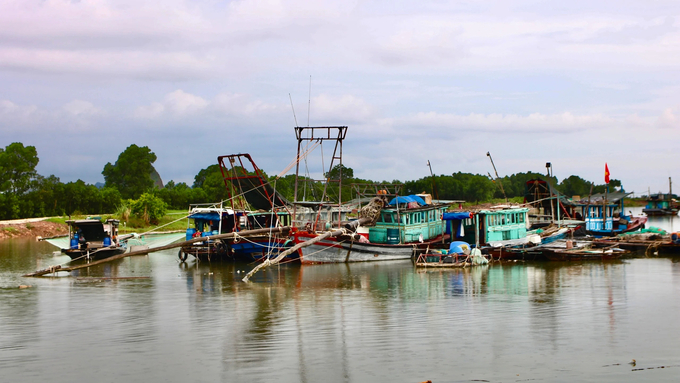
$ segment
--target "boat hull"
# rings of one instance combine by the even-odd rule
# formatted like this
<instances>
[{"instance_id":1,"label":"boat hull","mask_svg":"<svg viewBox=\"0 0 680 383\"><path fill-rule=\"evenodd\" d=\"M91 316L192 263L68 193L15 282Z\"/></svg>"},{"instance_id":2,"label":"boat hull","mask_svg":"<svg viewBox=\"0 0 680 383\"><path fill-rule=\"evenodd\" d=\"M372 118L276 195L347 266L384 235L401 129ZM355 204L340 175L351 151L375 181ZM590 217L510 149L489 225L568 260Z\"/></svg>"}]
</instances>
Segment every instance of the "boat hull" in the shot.
<instances>
[{"instance_id":1,"label":"boat hull","mask_svg":"<svg viewBox=\"0 0 680 383\"><path fill-rule=\"evenodd\" d=\"M633 217L630 222L625 229L607 230L586 230L586 234L598 237L613 236L623 233L633 232L644 228L647 221L647 217Z\"/></svg>"},{"instance_id":2,"label":"boat hull","mask_svg":"<svg viewBox=\"0 0 680 383\"><path fill-rule=\"evenodd\" d=\"M335 263L381 261L398 260L411 259L417 249L426 247L437 242L441 242L441 236L430 241L421 243L395 244L396 245L386 244L364 243L355 241L345 240L334 237L326 238L299 250L299 256L301 264L312 264ZM303 242L316 238L318 234L306 232L297 232L294 237L296 245Z\"/></svg>"},{"instance_id":3,"label":"boat hull","mask_svg":"<svg viewBox=\"0 0 680 383\"><path fill-rule=\"evenodd\" d=\"M281 252L291 247L293 243L286 238L277 238L273 240L267 237L265 238L245 238L235 241L230 241L220 240L220 242L209 240L182 247L178 255L181 260L186 260L186 255L190 255L202 261L222 261L226 260L233 261L259 261L269 258L275 257ZM284 258L284 260L292 260L297 259L298 253L294 253L289 256Z\"/></svg>"},{"instance_id":4,"label":"boat hull","mask_svg":"<svg viewBox=\"0 0 680 383\"><path fill-rule=\"evenodd\" d=\"M667 209L643 209L642 212L648 216L668 216L677 215L678 213L678 209L674 208L671 208Z\"/></svg>"},{"instance_id":5,"label":"boat hull","mask_svg":"<svg viewBox=\"0 0 680 383\"><path fill-rule=\"evenodd\" d=\"M72 260L81 259L87 259L94 260L105 259L117 255L124 253L127 249L123 247L108 247L106 248L101 248L88 250L86 249L63 249L62 253L69 256Z\"/></svg>"},{"instance_id":6,"label":"boat hull","mask_svg":"<svg viewBox=\"0 0 680 383\"><path fill-rule=\"evenodd\" d=\"M545 251L543 255L550 261L596 261L617 259L629 253L628 251L618 251L602 249L597 250L563 250Z\"/></svg>"}]
</instances>

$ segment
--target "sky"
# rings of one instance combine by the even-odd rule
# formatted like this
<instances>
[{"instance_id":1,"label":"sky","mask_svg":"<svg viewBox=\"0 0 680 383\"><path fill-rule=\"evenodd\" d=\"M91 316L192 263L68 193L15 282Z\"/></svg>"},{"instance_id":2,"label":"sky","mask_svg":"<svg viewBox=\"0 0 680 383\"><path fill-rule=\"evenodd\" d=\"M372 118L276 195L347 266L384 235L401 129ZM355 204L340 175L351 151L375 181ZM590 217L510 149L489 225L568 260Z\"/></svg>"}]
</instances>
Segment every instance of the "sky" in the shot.
<instances>
[{"instance_id":1,"label":"sky","mask_svg":"<svg viewBox=\"0 0 680 383\"><path fill-rule=\"evenodd\" d=\"M680 136L680 3L676 0L610 0L534 1L530 0L388 1L167 0L161 1L131 0L3 0L0 4L0 148L15 142L35 146L39 155L38 174L58 176L61 181L103 182L102 169L130 145L148 146L158 157L154 165L164 181L192 183L197 172L217 162L217 156L250 152L258 166L270 174L280 174L295 157L297 145L293 126L349 126L343 145L343 164L353 169L356 177L378 181L412 180L429 176L428 160L435 174L494 172L486 153L490 151L500 176L529 171L544 173L547 161L560 181L574 174L602 185L606 162L613 178L621 180L625 189L638 194L668 190L668 176L680 181L678 145ZM307 165L313 177L332 157L333 146L325 144L309 156Z\"/></svg>"}]
</instances>

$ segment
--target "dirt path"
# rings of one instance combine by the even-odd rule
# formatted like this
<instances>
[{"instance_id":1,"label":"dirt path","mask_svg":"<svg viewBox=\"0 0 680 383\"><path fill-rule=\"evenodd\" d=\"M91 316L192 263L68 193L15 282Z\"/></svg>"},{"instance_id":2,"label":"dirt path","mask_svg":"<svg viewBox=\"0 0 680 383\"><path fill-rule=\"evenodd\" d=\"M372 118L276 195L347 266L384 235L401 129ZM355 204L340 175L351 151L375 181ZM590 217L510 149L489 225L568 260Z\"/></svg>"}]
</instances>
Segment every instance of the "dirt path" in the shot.
<instances>
[{"instance_id":1,"label":"dirt path","mask_svg":"<svg viewBox=\"0 0 680 383\"><path fill-rule=\"evenodd\" d=\"M5 221L0 221L0 240L17 237L35 237L39 236L46 237L50 237L58 235L68 234L68 225L59 223L45 221L46 218L33 218L29 219L25 219Z\"/></svg>"}]
</instances>

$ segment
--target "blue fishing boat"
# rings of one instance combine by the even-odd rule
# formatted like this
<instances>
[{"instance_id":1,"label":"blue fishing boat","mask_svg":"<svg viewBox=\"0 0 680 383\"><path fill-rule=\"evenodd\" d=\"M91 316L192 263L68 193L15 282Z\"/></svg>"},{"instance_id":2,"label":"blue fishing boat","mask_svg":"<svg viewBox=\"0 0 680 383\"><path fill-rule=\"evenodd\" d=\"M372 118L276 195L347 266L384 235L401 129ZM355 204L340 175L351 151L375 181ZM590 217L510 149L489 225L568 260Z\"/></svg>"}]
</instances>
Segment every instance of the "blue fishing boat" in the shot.
<instances>
[{"instance_id":1,"label":"blue fishing boat","mask_svg":"<svg viewBox=\"0 0 680 383\"><path fill-rule=\"evenodd\" d=\"M647 221L647 217L635 216L625 213L624 198L633 193L619 192L613 193L597 194L592 196L585 200L573 202L574 207L580 210L580 214L585 222L585 229L587 234L598 237L609 236L613 236L622 233L636 231L642 229Z\"/></svg>"},{"instance_id":2,"label":"blue fishing boat","mask_svg":"<svg viewBox=\"0 0 680 383\"><path fill-rule=\"evenodd\" d=\"M289 225L290 217L286 211L254 212L234 210L217 205L192 208L188 217L188 226L186 230L186 241L198 238L204 238L204 240L185 245L179 251L178 256L183 262L190 255L200 260L215 261L228 259L248 261L259 260L276 255L290 244L288 237L279 235L280 231L275 229ZM212 238L218 235L248 230L267 229L272 228L271 232L263 230L261 234L244 236L235 236L235 238Z\"/></svg>"}]
</instances>

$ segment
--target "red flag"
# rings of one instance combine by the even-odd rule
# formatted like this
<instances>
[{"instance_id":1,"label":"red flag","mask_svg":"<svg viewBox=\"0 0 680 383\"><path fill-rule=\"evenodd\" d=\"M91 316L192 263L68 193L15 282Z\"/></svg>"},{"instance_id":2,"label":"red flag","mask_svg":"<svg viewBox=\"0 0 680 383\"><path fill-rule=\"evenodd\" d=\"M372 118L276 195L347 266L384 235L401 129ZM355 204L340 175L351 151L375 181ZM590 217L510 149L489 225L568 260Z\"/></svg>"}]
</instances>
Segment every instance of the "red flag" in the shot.
<instances>
[{"instance_id":1,"label":"red flag","mask_svg":"<svg viewBox=\"0 0 680 383\"><path fill-rule=\"evenodd\" d=\"M606 162L605 165L605 182L607 185L610 181L610 173Z\"/></svg>"}]
</instances>

